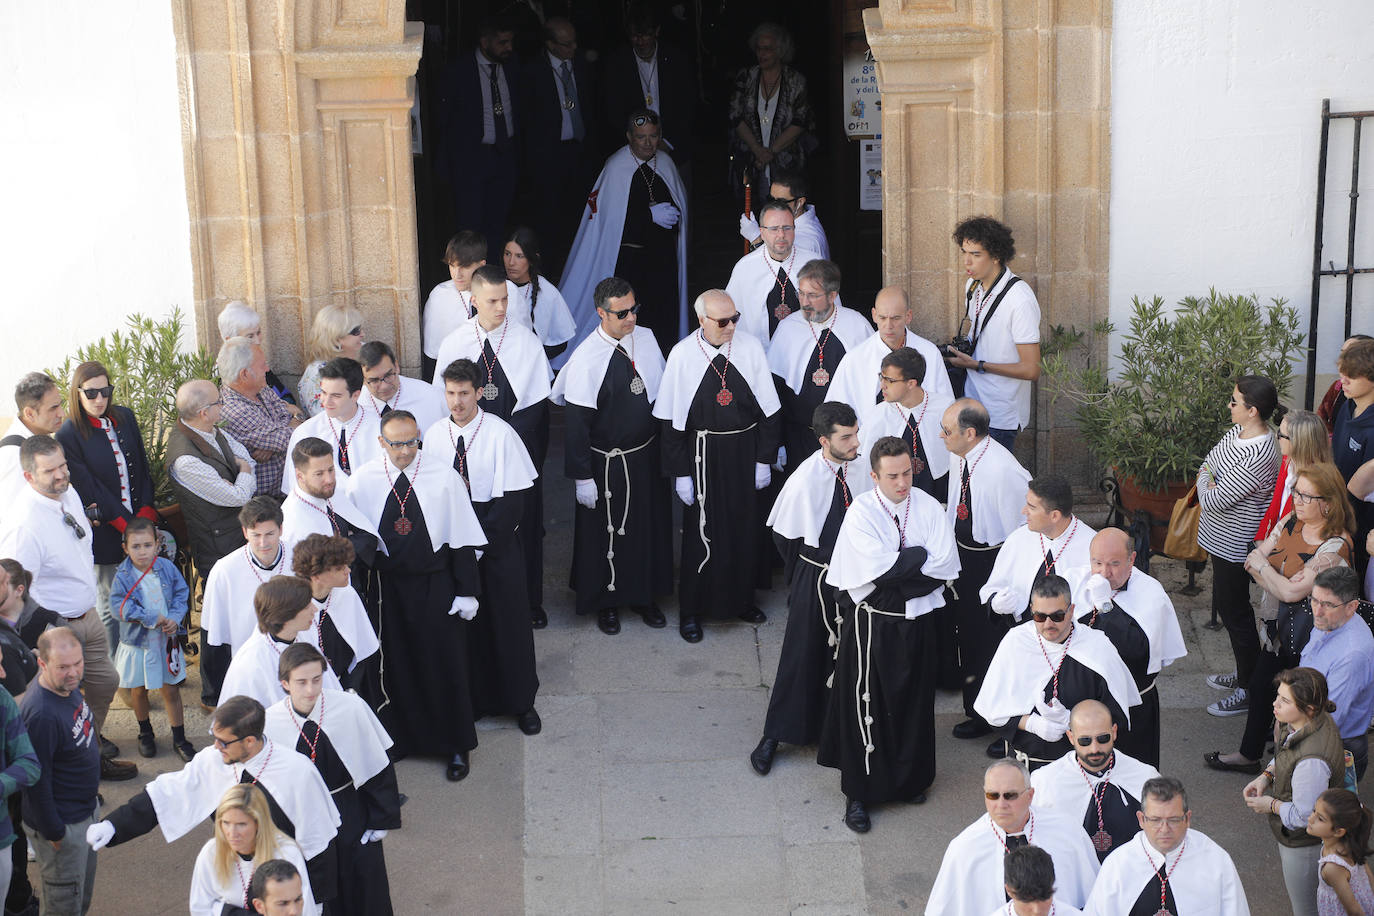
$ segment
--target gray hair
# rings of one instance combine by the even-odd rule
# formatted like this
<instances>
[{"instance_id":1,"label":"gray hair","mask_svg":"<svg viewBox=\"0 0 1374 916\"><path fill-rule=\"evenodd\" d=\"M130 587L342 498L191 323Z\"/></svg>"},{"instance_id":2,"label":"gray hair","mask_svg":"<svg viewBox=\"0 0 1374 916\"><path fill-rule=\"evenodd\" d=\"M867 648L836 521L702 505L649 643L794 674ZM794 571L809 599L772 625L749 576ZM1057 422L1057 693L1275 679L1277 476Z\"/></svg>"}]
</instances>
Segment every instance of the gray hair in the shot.
<instances>
[{"instance_id":1,"label":"gray hair","mask_svg":"<svg viewBox=\"0 0 1374 916\"><path fill-rule=\"evenodd\" d=\"M819 284L825 293L837 293L841 286L841 272L839 266L832 261L818 258L807 262L798 272L796 278L798 283L804 280L811 280Z\"/></svg>"},{"instance_id":2,"label":"gray hair","mask_svg":"<svg viewBox=\"0 0 1374 916\"><path fill-rule=\"evenodd\" d=\"M1168 803L1176 797L1181 798L1185 813L1191 810L1186 790L1180 780L1174 777L1160 776L1145 781L1141 788L1140 799L1142 807L1147 798L1153 798L1160 803Z\"/></svg>"},{"instance_id":3,"label":"gray hair","mask_svg":"<svg viewBox=\"0 0 1374 916\"><path fill-rule=\"evenodd\" d=\"M1023 785L1028 788L1031 786L1031 780L1030 773L1026 765L1018 760L1013 758L1005 758L994 762L988 765L985 769L985 778L995 770L1003 767L1015 769L1021 774L1023 781Z\"/></svg>"},{"instance_id":4,"label":"gray hair","mask_svg":"<svg viewBox=\"0 0 1374 916\"><path fill-rule=\"evenodd\" d=\"M239 300L234 300L226 304L219 314L217 320L219 330L222 338L227 339L239 336L243 336L256 329L261 328L261 316L250 306Z\"/></svg>"},{"instance_id":5,"label":"gray hair","mask_svg":"<svg viewBox=\"0 0 1374 916\"><path fill-rule=\"evenodd\" d=\"M57 387L56 382L45 373L36 371L25 374L16 385L14 396L17 409L21 412L27 407L37 409L43 399L49 392Z\"/></svg>"},{"instance_id":6,"label":"gray hair","mask_svg":"<svg viewBox=\"0 0 1374 916\"><path fill-rule=\"evenodd\" d=\"M217 356L216 367L220 377L227 386L237 382L241 373L249 369L253 363L255 343L247 337L233 336L225 340Z\"/></svg>"},{"instance_id":7,"label":"gray hair","mask_svg":"<svg viewBox=\"0 0 1374 916\"><path fill-rule=\"evenodd\" d=\"M693 308L696 315L699 320L706 318L706 311L708 299L716 295L729 299L729 295L726 291L719 289L709 289L702 292L694 301Z\"/></svg>"},{"instance_id":8,"label":"gray hair","mask_svg":"<svg viewBox=\"0 0 1374 916\"><path fill-rule=\"evenodd\" d=\"M756 53L756 47L759 39L765 35L772 35L777 42L779 59L783 63L789 63L793 60L794 52L794 44L790 33L784 28L776 23L770 22L764 22L757 25L749 37L748 42L749 49Z\"/></svg>"},{"instance_id":9,"label":"gray hair","mask_svg":"<svg viewBox=\"0 0 1374 916\"><path fill-rule=\"evenodd\" d=\"M218 396L218 392L211 381L193 379L182 384L177 390L175 403L179 418L184 421L193 419L209 406Z\"/></svg>"}]
</instances>

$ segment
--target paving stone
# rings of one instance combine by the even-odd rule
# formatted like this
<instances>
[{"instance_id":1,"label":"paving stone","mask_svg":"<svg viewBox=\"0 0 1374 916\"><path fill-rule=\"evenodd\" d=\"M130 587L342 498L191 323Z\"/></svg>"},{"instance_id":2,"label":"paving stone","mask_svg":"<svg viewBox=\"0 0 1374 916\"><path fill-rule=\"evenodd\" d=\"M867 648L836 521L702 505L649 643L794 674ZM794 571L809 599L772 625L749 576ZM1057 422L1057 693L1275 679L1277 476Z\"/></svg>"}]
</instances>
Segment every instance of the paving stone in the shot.
<instances>
[{"instance_id":1,"label":"paving stone","mask_svg":"<svg viewBox=\"0 0 1374 916\"><path fill-rule=\"evenodd\" d=\"M599 699L604 758L608 764L659 761L734 759L748 771L747 756L761 735L767 700L762 688L695 691L609 694ZM654 740L646 741L645 735L655 735Z\"/></svg>"},{"instance_id":2,"label":"paving stone","mask_svg":"<svg viewBox=\"0 0 1374 916\"><path fill-rule=\"evenodd\" d=\"M607 840L634 840L642 838L702 838L756 836L778 846L779 819L776 795L760 783L756 774L739 760L729 760L607 765L603 770L603 830Z\"/></svg>"},{"instance_id":3,"label":"paving stone","mask_svg":"<svg viewBox=\"0 0 1374 916\"><path fill-rule=\"evenodd\" d=\"M598 854L581 855L527 856L524 863L525 916L596 916L606 911L602 881L602 860Z\"/></svg>"},{"instance_id":4,"label":"paving stone","mask_svg":"<svg viewBox=\"0 0 1374 916\"><path fill-rule=\"evenodd\" d=\"M695 839L639 839L608 843L604 873L608 907L637 902L646 904L696 900L708 893L712 899L730 901L742 909L767 909L784 906L785 894L785 869L781 844L772 836L717 837L706 841ZM673 912L711 912L692 908Z\"/></svg>"}]
</instances>

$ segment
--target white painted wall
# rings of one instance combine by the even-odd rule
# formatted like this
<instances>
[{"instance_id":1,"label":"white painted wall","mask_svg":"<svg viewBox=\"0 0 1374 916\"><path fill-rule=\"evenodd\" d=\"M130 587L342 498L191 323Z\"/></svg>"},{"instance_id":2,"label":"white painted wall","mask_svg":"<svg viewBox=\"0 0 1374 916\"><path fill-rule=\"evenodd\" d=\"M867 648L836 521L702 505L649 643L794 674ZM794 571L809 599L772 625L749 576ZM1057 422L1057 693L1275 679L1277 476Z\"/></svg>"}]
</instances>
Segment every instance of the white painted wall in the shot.
<instances>
[{"instance_id":1,"label":"white painted wall","mask_svg":"<svg viewBox=\"0 0 1374 916\"><path fill-rule=\"evenodd\" d=\"M0 3L0 171L4 189L0 211L0 268L4 358L0 362L0 416L13 416L13 385L25 371L54 367L78 347L122 326L127 315L137 311L161 317L180 304L190 324L193 292L171 4L164 0L127 0L117 3L91 3L85 0Z\"/></svg>"},{"instance_id":2,"label":"white painted wall","mask_svg":"<svg viewBox=\"0 0 1374 916\"><path fill-rule=\"evenodd\" d=\"M1374 110L1374 12L1368 0L1325 0L1298 4L1289 0L1118 0L1113 9L1110 270L1110 313L1119 330L1125 327L1132 296L1162 295L1168 303L1209 289L1288 299L1301 313L1304 333L1309 314L1321 100L1330 97L1333 110ZM1329 153L1323 262L1345 267L1353 121L1333 121ZM1374 267L1374 150L1374 122L1365 122L1362 141L1357 267ZM1344 321L1344 278L1323 280L1318 337L1318 373L1332 373ZM1374 334L1374 274L1356 279L1354 329Z\"/></svg>"}]
</instances>

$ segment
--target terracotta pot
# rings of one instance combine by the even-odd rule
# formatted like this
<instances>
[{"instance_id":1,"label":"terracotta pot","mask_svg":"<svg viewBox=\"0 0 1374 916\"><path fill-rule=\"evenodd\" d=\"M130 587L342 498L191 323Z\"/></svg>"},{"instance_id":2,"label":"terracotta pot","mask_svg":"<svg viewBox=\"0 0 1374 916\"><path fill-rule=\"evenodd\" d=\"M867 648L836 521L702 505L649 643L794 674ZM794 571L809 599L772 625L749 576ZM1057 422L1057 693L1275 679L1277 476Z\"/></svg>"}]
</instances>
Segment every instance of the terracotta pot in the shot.
<instances>
[{"instance_id":1,"label":"terracotta pot","mask_svg":"<svg viewBox=\"0 0 1374 916\"><path fill-rule=\"evenodd\" d=\"M185 518L178 503L172 503L167 505L157 507L157 511L176 539L179 547L184 550L189 550L189 535L187 530Z\"/></svg>"},{"instance_id":2,"label":"terracotta pot","mask_svg":"<svg viewBox=\"0 0 1374 916\"><path fill-rule=\"evenodd\" d=\"M1129 520L1136 510L1143 510L1149 513L1151 521L1150 544L1152 552L1162 552L1167 535L1167 529L1175 503L1186 495L1192 483L1188 481L1168 484L1163 490L1141 490L1132 479L1123 475L1118 475L1121 500Z\"/></svg>"}]
</instances>

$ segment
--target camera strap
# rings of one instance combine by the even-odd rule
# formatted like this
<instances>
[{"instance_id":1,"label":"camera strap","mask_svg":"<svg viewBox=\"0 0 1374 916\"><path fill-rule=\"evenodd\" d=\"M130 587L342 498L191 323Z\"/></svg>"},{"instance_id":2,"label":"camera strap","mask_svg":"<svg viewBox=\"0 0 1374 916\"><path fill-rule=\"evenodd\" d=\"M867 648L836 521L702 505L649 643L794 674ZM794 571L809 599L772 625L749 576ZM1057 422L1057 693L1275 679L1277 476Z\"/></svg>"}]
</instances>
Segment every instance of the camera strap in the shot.
<instances>
[{"instance_id":1,"label":"camera strap","mask_svg":"<svg viewBox=\"0 0 1374 916\"><path fill-rule=\"evenodd\" d=\"M11 446L22 446L25 437L11 434L0 440L0 448Z\"/></svg>"},{"instance_id":2,"label":"camera strap","mask_svg":"<svg viewBox=\"0 0 1374 916\"><path fill-rule=\"evenodd\" d=\"M1012 276L995 298L987 310L980 325L971 326L970 347L970 355L975 348L982 332L990 321L1001 302L1011 288L1022 279L1018 276ZM968 305L971 301L975 283L970 283L966 292L966 317Z\"/></svg>"}]
</instances>

